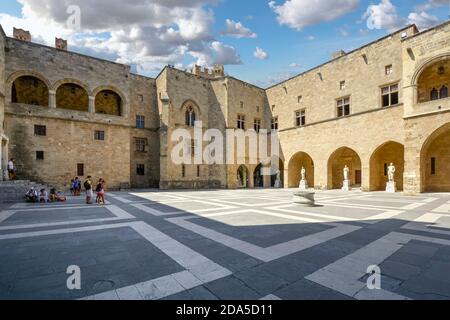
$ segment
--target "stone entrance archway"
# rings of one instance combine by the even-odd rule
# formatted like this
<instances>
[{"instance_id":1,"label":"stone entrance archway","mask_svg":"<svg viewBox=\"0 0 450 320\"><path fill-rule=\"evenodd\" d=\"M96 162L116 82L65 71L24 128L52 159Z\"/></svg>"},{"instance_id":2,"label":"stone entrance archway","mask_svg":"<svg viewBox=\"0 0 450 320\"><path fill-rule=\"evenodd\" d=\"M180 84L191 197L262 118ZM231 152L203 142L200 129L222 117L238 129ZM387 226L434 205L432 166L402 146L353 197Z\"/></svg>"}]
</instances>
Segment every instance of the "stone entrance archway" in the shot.
<instances>
[{"instance_id":1,"label":"stone entrance archway","mask_svg":"<svg viewBox=\"0 0 450 320\"><path fill-rule=\"evenodd\" d=\"M437 130L428 138L423 147L421 153L421 166L422 186L422 190L426 192L450 192L450 165L449 167L450 159L450 123L448 123Z\"/></svg>"},{"instance_id":2,"label":"stone entrance archway","mask_svg":"<svg viewBox=\"0 0 450 320\"><path fill-rule=\"evenodd\" d=\"M243 165L241 165L238 169L237 175L238 183L238 188L249 188L249 176L247 167Z\"/></svg>"},{"instance_id":3,"label":"stone entrance archway","mask_svg":"<svg viewBox=\"0 0 450 320\"><path fill-rule=\"evenodd\" d=\"M328 189L341 189L343 185L344 174L343 173L344 168L347 164L350 170L350 179L352 187L360 187L362 182L362 171L361 160L359 156L353 149L346 147L341 147L334 152L330 157L328 163Z\"/></svg>"},{"instance_id":4,"label":"stone entrance archway","mask_svg":"<svg viewBox=\"0 0 450 320\"><path fill-rule=\"evenodd\" d=\"M403 191L404 156L404 146L396 142L390 141L377 148L371 157L370 162L370 191L380 191L385 190L388 179L388 167L392 162L396 168L395 179L396 185L398 190Z\"/></svg>"}]
</instances>

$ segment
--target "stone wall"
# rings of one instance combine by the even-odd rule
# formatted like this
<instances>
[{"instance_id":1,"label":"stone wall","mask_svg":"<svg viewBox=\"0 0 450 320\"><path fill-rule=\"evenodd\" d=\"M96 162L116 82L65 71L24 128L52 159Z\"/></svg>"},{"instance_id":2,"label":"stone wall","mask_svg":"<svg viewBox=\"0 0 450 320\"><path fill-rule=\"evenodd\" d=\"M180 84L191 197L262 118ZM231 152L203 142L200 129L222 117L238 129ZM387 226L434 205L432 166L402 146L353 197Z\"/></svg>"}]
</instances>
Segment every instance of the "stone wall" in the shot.
<instances>
[{"instance_id":1,"label":"stone wall","mask_svg":"<svg viewBox=\"0 0 450 320\"><path fill-rule=\"evenodd\" d=\"M3 130L4 111L4 107L5 99L4 101L5 93L5 62L6 64L5 57L5 53L6 37L2 28L0 24L0 135L2 134Z\"/></svg>"}]
</instances>

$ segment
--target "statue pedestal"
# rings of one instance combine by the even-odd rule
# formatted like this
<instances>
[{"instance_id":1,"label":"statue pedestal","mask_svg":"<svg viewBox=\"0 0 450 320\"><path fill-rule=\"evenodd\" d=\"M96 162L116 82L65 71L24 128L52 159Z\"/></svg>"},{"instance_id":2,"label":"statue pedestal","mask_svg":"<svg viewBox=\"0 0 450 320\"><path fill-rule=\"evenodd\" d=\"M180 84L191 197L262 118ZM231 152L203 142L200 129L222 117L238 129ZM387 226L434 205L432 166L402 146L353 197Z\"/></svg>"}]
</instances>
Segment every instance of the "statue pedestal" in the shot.
<instances>
[{"instance_id":1,"label":"statue pedestal","mask_svg":"<svg viewBox=\"0 0 450 320\"><path fill-rule=\"evenodd\" d=\"M293 194L293 202L296 204L306 207L310 207L315 206L315 192L313 191L295 191Z\"/></svg>"},{"instance_id":2,"label":"statue pedestal","mask_svg":"<svg viewBox=\"0 0 450 320\"><path fill-rule=\"evenodd\" d=\"M397 192L396 183L394 182L387 182L386 188L386 192L391 193L395 193Z\"/></svg>"},{"instance_id":3,"label":"statue pedestal","mask_svg":"<svg viewBox=\"0 0 450 320\"><path fill-rule=\"evenodd\" d=\"M350 180L344 180L343 184L342 191L350 191L352 190L351 185L351 184Z\"/></svg>"},{"instance_id":4,"label":"statue pedestal","mask_svg":"<svg viewBox=\"0 0 450 320\"><path fill-rule=\"evenodd\" d=\"M282 184L281 180L276 180L274 186L274 188L282 188Z\"/></svg>"},{"instance_id":5,"label":"statue pedestal","mask_svg":"<svg viewBox=\"0 0 450 320\"><path fill-rule=\"evenodd\" d=\"M308 184L306 180L301 180L300 182L299 189L302 191L306 191L308 188Z\"/></svg>"}]
</instances>

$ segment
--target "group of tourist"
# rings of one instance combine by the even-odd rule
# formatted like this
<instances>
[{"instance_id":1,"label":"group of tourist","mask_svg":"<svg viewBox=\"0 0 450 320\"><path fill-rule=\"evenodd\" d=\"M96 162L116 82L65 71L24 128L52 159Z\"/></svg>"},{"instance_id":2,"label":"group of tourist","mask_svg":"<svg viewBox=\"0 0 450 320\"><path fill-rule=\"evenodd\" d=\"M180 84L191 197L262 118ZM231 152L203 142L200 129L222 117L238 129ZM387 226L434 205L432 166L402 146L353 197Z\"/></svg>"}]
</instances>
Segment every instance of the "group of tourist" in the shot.
<instances>
[{"instance_id":1,"label":"group of tourist","mask_svg":"<svg viewBox=\"0 0 450 320\"><path fill-rule=\"evenodd\" d=\"M50 195L45 188L42 189L38 192L34 187L30 187L32 188L25 194L26 201L34 203L38 202L42 203L57 202L65 202L66 198L63 194L63 193L58 191L57 192L55 188L50 189Z\"/></svg>"},{"instance_id":2,"label":"group of tourist","mask_svg":"<svg viewBox=\"0 0 450 320\"><path fill-rule=\"evenodd\" d=\"M67 200L62 192L57 192L55 188L51 188L49 195L46 189L42 189L38 191L36 188L32 187L25 195L26 201L34 203L63 202ZM88 176L83 184L86 192L86 204L92 204L92 200L94 196L94 190L96 194L96 204L106 204L105 196L106 190L106 183L104 179L100 178L94 189L93 181L91 176ZM72 196L79 196L81 193L81 180L76 176L71 182L70 192Z\"/></svg>"},{"instance_id":3,"label":"group of tourist","mask_svg":"<svg viewBox=\"0 0 450 320\"><path fill-rule=\"evenodd\" d=\"M97 183L95 187L96 197L96 204L106 204L105 196L106 190L106 183L104 179L100 178ZM84 182L83 185L85 189L86 193L86 204L92 204L92 200L94 196L94 188L92 178L91 176L88 176ZM79 196L81 192L81 182L78 177L74 177L76 178L71 181L71 194L74 196Z\"/></svg>"}]
</instances>

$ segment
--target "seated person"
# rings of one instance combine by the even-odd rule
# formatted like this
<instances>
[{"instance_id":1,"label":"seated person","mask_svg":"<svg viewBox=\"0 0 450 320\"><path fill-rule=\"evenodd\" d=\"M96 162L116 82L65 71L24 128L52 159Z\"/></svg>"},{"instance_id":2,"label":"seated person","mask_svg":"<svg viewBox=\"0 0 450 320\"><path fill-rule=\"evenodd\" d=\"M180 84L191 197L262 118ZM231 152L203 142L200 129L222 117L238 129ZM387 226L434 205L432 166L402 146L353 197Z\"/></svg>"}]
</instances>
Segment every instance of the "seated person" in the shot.
<instances>
[{"instance_id":1,"label":"seated person","mask_svg":"<svg viewBox=\"0 0 450 320\"><path fill-rule=\"evenodd\" d=\"M45 189L41 189L40 192L39 198L39 202L44 203L45 203L49 202L48 195L47 191Z\"/></svg>"},{"instance_id":2,"label":"seated person","mask_svg":"<svg viewBox=\"0 0 450 320\"><path fill-rule=\"evenodd\" d=\"M52 188L50 192L50 201L53 202L65 202L66 200L66 198L61 192L57 192L55 188Z\"/></svg>"},{"instance_id":3,"label":"seated person","mask_svg":"<svg viewBox=\"0 0 450 320\"><path fill-rule=\"evenodd\" d=\"M25 197L27 200L27 202L33 202L33 203L38 201L38 194L36 190L35 190L33 186L25 195Z\"/></svg>"}]
</instances>

